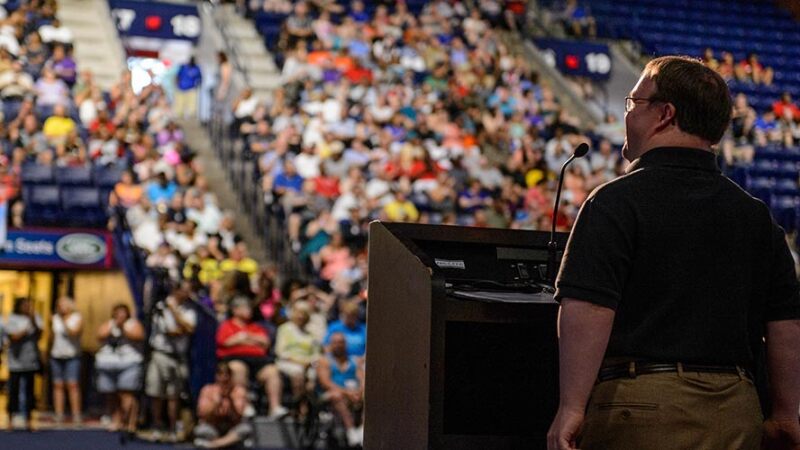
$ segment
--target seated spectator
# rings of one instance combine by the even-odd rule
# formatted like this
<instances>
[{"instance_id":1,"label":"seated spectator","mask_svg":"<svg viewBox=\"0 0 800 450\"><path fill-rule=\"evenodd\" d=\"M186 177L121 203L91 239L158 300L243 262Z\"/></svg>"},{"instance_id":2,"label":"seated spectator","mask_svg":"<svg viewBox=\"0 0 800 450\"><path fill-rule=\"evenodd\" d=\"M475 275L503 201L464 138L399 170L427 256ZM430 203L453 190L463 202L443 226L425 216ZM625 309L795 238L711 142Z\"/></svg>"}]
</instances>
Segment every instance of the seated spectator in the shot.
<instances>
[{"instance_id":1,"label":"seated spectator","mask_svg":"<svg viewBox=\"0 0 800 450\"><path fill-rule=\"evenodd\" d=\"M66 107L62 104L57 104L53 109L53 114L45 120L42 131L47 139L50 145L54 146L65 142L67 137L76 129L76 124L72 118L67 115Z\"/></svg>"},{"instance_id":2,"label":"seated spectator","mask_svg":"<svg viewBox=\"0 0 800 450\"><path fill-rule=\"evenodd\" d=\"M41 70L44 66L49 55L49 47L43 43L40 34L37 32L33 32L27 35L25 42L25 46L20 50L19 56L25 58L24 65L26 71L34 76L40 74Z\"/></svg>"},{"instance_id":3,"label":"seated spectator","mask_svg":"<svg viewBox=\"0 0 800 450\"><path fill-rule=\"evenodd\" d=\"M473 179L468 184L468 188L459 193L458 198L458 206L461 211L466 214L472 214L477 210L489 205L491 200L491 196L489 192L483 188L479 181Z\"/></svg>"},{"instance_id":4,"label":"seated spectator","mask_svg":"<svg viewBox=\"0 0 800 450\"><path fill-rule=\"evenodd\" d=\"M286 158L283 164L283 169L275 178L272 187L274 194L279 198L284 195L288 195L289 197L302 191L303 179L297 172L294 164L291 159Z\"/></svg>"},{"instance_id":5,"label":"seated spectator","mask_svg":"<svg viewBox=\"0 0 800 450\"><path fill-rule=\"evenodd\" d=\"M737 77L736 72L736 67L734 57L732 53L726 51L722 53L721 60L718 65L716 70L725 81L729 81Z\"/></svg>"},{"instance_id":6,"label":"seated spectator","mask_svg":"<svg viewBox=\"0 0 800 450\"><path fill-rule=\"evenodd\" d=\"M108 405L108 412L111 417L109 431L116 431L122 429L131 434L135 432L138 418L138 402L137 395L142 383L142 366L143 358L142 345L145 338L144 328L138 320L132 317L128 305L118 304L112 309L112 319L101 325L96 336L103 343L95 356L97 392L107 395Z\"/></svg>"},{"instance_id":7,"label":"seated spectator","mask_svg":"<svg viewBox=\"0 0 800 450\"><path fill-rule=\"evenodd\" d=\"M731 165L737 162L741 162L748 163L752 161L755 153L753 145L755 138L755 133L754 126L757 116L755 110L749 106L747 98L742 92L735 96L731 120L731 125L723 137L721 144L722 151L726 164Z\"/></svg>"},{"instance_id":8,"label":"seated spectator","mask_svg":"<svg viewBox=\"0 0 800 450\"><path fill-rule=\"evenodd\" d=\"M294 48L298 40L306 39L312 36L314 32L312 26L312 19L309 14L308 4L304 1L299 1L295 4L293 13L288 17L285 23L286 31L288 35L287 48Z\"/></svg>"},{"instance_id":9,"label":"seated spectator","mask_svg":"<svg viewBox=\"0 0 800 450\"><path fill-rule=\"evenodd\" d=\"M14 158L20 162L34 160L32 161L44 162L50 159L46 156L51 153L48 147L47 139L41 129L35 115L29 114L24 117L21 128L17 124L9 126L9 138L14 148Z\"/></svg>"},{"instance_id":10,"label":"seated spectator","mask_svg":"<svg viewBox=\"0 0 800 450\"><path fill-rule=\"evenodd\" d=\"M161 270L167 272L169 279L175 282L179 281L179 268L181 263L170 245L163 241L158 247L157 251L153 252L147 257L146 262L147 267L154 270Z\"/></svg>"},{"instance_id":11,"label":"seated spectator","mask_svg":"<svg viewBox=\"0 0 800 450\"><path fill-rule=\"evenodd\" d=\"M562 14L565 31L572 36L579 37L587 36L592 38L596 37L596 23L594 17L590 15L588 7L578 4L578 0L567 0L566 6Z\"/></svg>"},{"instance_id":12,"label":"seated spectator","mask_svg":"<svg viewBox=\"0 0 800 450\"><path fill-rule=\"evenodd\" d=\"M70 88L75 85L77 78L77 65L70 52L61 43L54 46L52 56L48 64L54 71L57 77L64 81Z\"/></svg>"},{"instance_id":13,"label":"seated spectator","mask_svg":"<svg viewBox=\"0 0 800 450\"><path fill-rule=\"evenodd\" d=\"M274 357L269 354L272 342L266 330L252 321L252 307L248 298L243 296L237 296L230 302L231 318L222 322L217 331L216 339L217 345L217 356L220 361L228 363L231 370L234 383L240 386L247 387L251 378L264 385L270 409L269 414L271 418L278 418L289 412L281 403L282 383L274 361Z\"/></svg>"},{"instance_id":14,"label":"seated spectator","mask_svg":"<svg viewBox=\"0 0 800 450\"><path fill-rule=\"evenodd\" d=\"M324 357L320 358L317 368L317 375L319 388L322 392L322 398L330 402L335 412L340 418L345 426L348 445L353 446L361 445L363 438L363 426L356 427L356 414L363 409L363 382L364 376L362 366L353 355L348 355L345 336L340 332L335 332L330 335L330 349Z\"/></svg>"},{"instance_id":15,"label":"seated spectator","mask_svg":"<svg viewBox=\"0 0 800 450\"><path fill-rule=\"evenodd\" d=\"M70 44L73 42L73 34L69 28L61 25L60 20L54 18L49 24L43 25L38 29L38 34L40 35L43 42L49 44L53 43Z\"/></svg>"},{"instance_id":16,"label":"seated spectator","mask_svg":"<svg viewBox=\"0 0 800 450\"><path fill-rule=\"evenodd\" d=\"M206 385L201 389L198 400L197 409L198 423L194 429L194 446L201 448L228 448L244 442L253 435L253 430L248 421L248 416L252 408L249 403L246 388L233 382L231 370L227 362L219 362L216 367L214 383Z\"/></svg>"},{"instance_id":17,"label":"seated spectator","mask_svg":"<svg viewBox=\"0 0 800 450\"><path fill-rule=\"evenodd\" d=\"M188 361L190 340L197 323L197 315L191 303L191 285L185 280L160 304L156 304L153 311L149 345L151 349L149 362L146 373L145 392L151 400L154 440L161 440L164 427L162 412L165 399L168 418L168 428L164 440L168 442L176 442L179 438L176 433L181 394L188 384L189 374Z\"/></svg>"},{"instance_id":18,"label":"seated spectator","mask_svg":"<svg viewBox=\"0 0 800 450\"><path fill-rule=\"evenodd\" d=\"M351 264L352 257L350 248L345 245L342 232L337 228L330 237L330 241L319 249L318 260L314 262L319 271L319 276L323 281L328 282L332 281L340 272L347 269Z\"/></svg>"},{"instance_id":19,"label":"seated spectator","mask_svg":"<svg viewBox=\"0 0 800 450\"><path fill-rule=\"evenodd\" d=\"M141 200L144 192L141 184L135 182L133 171L126 170L121 173L120 181L114 186L112 193L117 203L121 206L126 209L130 208L138 204Z\"/></svg>"},{"instance_id":20,"label":"seated spectator","mask_svg":"<svg viewBox=\"0 0 800 450\"><path fill-rule=\"evenodd\" d=\"M280 303L281 295L280 289L276 286L274 271L268 267L262 270L259 276L258 287L256 294L256 314L262 321L272 323L274 318L278 315L278 311L281 307Z\"/></svg>"},{"instance_id":21,"label":"seated spectator","mask_svg":"<svg viewBox=\"0 0 800 450\"><path fill-rule=\"evenodd\" d=\"M299 301L292 306L290 320L278 327L276 342L277 365L280 372L290 378L294 396L298 397L304 392L307 372L313 363L318 360L320 353L320 344L307 329L310 318L311 310L307 303Z\"/></svg>"},{"instance_id":22,"label":"seated spectator","mask_svg":"<svg viewBox=\"0 0 800 450\"><path fill-rule=\"evenodd\" d=\"M13 311L6 320L4 331L10 341L7 361L9 377L7 385L8 393L7 409L8 413L8 429L13 432L15 415L19 413L23 416L24 428L30 430L31 426L30 420L32 411L35 405L34 388L34 375L41 370L38 342L43 325L42 320L35 312L31 300L25 297L15 299Z\"/></svg>"},{"instance_id":23,"label":"seated spectator","mask_svg":"<svg viewBox=\"0 0 800 450\"><path fill-rule=\"evenodd\" d=\"M791 94L788 92L783 92L780 99L774 102L772 106L772 109L776 117L780 119L784 119L788 121L800 121L800 109L792 100Z\"/></svg>"},{"instance_id":24,"label":"seated spectator","mask_svg":"<svg viewBox=\"0 0 800 450\"><path fill-rule=\"evenodd\" d=\"M34 93L34 81L32 76L23 70L23 64L19 61L15 61L10 68L0 73L0 96L5 101L21 101L24 97Z\"/></svg>"},{"instance_id":25,"label":"seated spectator","mask_svg":"<svg viewBox=\"0 0 800 450\"><path fill-rule=\"evenodd\" d=\"M753 126L756 142L758 146L765 146L770 142L782 142L784 131L781 122L776 119L774 111L765 111L762 116L756 119Z\"/></svg>"},{"instance_id":26,"label":"seated spectator","mask_svg":"<svg viewBox=\"0 0 800 450\"><path fill-rule=\"evenodd\" d=\"M37 105L41 107L52 107L58 104L69 104L69 89L66 83L57 77L55 71L49 67L45 67L42 71L42 76L39 78L34 87L37 98Z\"/></svg>"},{"instance_id":27,"label":"seated spectator","mask_svg":"<svg viewBox=\"0 0 800 450\"><path fill-rule=\"evenodd\" d=\"M741 61L735 68L735 73L738 80L741 81L751 82L757 84L771 85L773 80L773 69L770 67L765 67L759 62L757 54L753 53L749 53L746 59Z\"/></svg>"},{"instance_id":28,"label":"seated spectator","mask_svg":"<svg viewBox=\"0 0 800 450\"><path fill-rule=\"evenodd\" d=\"M217 234L222 218L222 212L215 202L206 201L202 195L195 195L186 206L186 216L188 220L197 222L200 231L209 235Z\"/></svg>"},{"instance_id":29,"label":"seated spectator","mask_svg":"<svg viewBox=\"0 0 800 450\"><path fill-rule=\"evenodd\" d=\"M174 181L169 180L166 173L162 171L160 171L153 180L148 183L146 190L146 194L148 199L152 204L169 203L176 193L177 191L177 186Z\"/></svg>"},{"instance_id":30,"label":"seated spectator","mask_svg":"<svg viewBox=\"0 0 800 450\"><path fill-rule=\"evenodd\" d=\"M419 212L415 205L406 198L406 193L399 189L398 188L394 193L392 200L384 205L383 210L387 220L397 222L416 222L419 218Z\"/></svg>"},{"instance_id":31,"label":"seated spectator","mask_svg":"<svg viewBox=\"0 0 800 450\"><path fill-rule=\"evenodd\" d=\"M718 71L719 65L720 65L719 61L715 58L713 48L708 47L703 51L702 61L705 65L713 70Z\"/></svg>"},{"instance_id":32,"label":"seated spectator","mask_svg":"<svg viewBox=\"0 0 800 450\"><path fill-rule=\"evenodd\" d=\"M340 312L340 319L331 323L328 327L328 331L324 343L327 346L331 345L331 339L334 334L341 334L346 339L346 351L348 356L363 357L365 353L366 343L366 325L359 320L359 314L360 312L358 304L353 302L349 302L342 305Z\"/></svg>"},{"instance_id":33,"label":"seated spectator","mask_svg":"<svg viewBox=\"0 0 800 450\"><path fill-rule=\"evenodd\" d=\"M258 271L258 264L253 258L249 257L246 244L243 242L239 242L230 250L228 258L224 259L219 266L220 271L224 273L235 271L243 273L250 277L254 277Z\"/></svg>"},{"instance_id":34,"label":"seated spectator","mask_svg":"<svg viewBox=\"0 0 800 450\"><path fill-rule=\"evenodd\" d=\"M56 305L56 312L53 316L52 321L53 342L50 352L50 370L53 387L53 400L56 424L63 422L65 405L65 388L69 398L73 424L81 424L82 417L81 389L79 385L81 362L81 349L80 340L83 324L81 314L75 310L75 301L68 297L60 297Z\"/></svg>"},{"instance_id":35,"label":"seated spectator","mask_svg":"<svg viewBox=\"0 0 800 450\"><path fill-rule=\"evenodd\" d=\"M177 250L183 258L188 258L201 247L208 243L208 238L206 234L199 230L196 222L192 220L188 220L183 226L178 229L169 229L164 232L164 240ZM163 219L166 220L166 214Z\"/></svg>"},{"instance_id":36,"label":"seated spectator","mask_svg":"<svg viewBox=\"0 0 800 450\"><path fill-rule=\"evenodd\" d=\"M197 280L201 285L206 286L213 281L217 280L223 275L219 268L219 262L210 252L207 246L199 246L195 253L187 258L183 267L183 277L187 280Z\"/></svg>"},{"instance_id":37,"label":"seated spectator","mask_svg":"<svg viewBox=\"0 0 800 450\"><path fill-rule=\"evenodd\" d=\"M594 132L608 140L615 146L623 146L625 135L625 128L624 124L618 120L617 116L609 112L605 117L603 123L598 125L594 128Z\"/></svg>"},{"instance_id":38,"label":"seated spectator","mask_svg":"<svg viewBox=\"0 0 800 450\"><path fill-rule=\"evenodd\" d=\"M83 140L79 135L77 129L73 129L66 137L64 141L55 145L55 164L58 166L83 166L88 163L87 149Z\"/></svg>"},{"instance_id":39,"label":"seated spectator","mask_svg":"<svg viewBox=\"0 0 800 450\"><path fill-rule=\"evenodd\" d=\"M592 189L615 178L619 175L619 169L621 161L621 157L619 152L614 151L610 141L608 139L604 139L599 142L597 151L592 152L589 156L589 162L591 169L591 181L588 188Z\"/></svg>"}]
</instances>

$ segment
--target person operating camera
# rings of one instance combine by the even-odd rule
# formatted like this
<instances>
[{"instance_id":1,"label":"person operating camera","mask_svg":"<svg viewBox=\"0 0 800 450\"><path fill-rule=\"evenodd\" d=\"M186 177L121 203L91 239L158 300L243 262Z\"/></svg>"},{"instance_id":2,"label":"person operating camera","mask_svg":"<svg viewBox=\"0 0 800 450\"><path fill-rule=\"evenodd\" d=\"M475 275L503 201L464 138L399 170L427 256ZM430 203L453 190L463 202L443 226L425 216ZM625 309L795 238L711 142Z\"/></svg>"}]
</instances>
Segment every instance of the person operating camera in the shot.
<instances>
[{"instance_id":1,"label":"person operating camera","mask_svg":"<svg viewBox=\"0 0 800 450\"><path fill-rule=\"evenodd\" d=\"M194 332L197 321L197 316L191 301L191 288L188 282L184 281L174 288L169 296L162 302L158 302L154 307L152 319L151 336L149 342L151 353L145 380L145 392L151 399L154 436L157 440L162 440L161 431L167 431L164 441L177 441L176 427L181 394L185 392L188 378L188 354L191 336ZM168 424L169 428L165 430L162 413L165 399L167 408Z\"/></svg>"}]
</instances>

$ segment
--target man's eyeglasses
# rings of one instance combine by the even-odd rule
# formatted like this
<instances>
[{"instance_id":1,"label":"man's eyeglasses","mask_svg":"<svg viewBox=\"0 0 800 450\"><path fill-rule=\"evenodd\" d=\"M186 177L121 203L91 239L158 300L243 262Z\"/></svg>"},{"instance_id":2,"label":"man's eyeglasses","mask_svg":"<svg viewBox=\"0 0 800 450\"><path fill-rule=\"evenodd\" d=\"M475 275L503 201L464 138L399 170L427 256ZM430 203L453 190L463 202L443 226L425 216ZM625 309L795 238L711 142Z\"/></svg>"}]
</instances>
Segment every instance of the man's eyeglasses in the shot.
<instances>
[{"instance_id":1,"label":"man's eyeglasses","mask_svg":"<svg viewBox=\"0 0 800 450\"><path fill-rule=\"evenodd\" d=\"M627 96L625 99L625 112L627 113L631 111L635 106L637 102L654 102L661 101L660 99L652 98L635 97Z\"/></svg>"}]
</instances>

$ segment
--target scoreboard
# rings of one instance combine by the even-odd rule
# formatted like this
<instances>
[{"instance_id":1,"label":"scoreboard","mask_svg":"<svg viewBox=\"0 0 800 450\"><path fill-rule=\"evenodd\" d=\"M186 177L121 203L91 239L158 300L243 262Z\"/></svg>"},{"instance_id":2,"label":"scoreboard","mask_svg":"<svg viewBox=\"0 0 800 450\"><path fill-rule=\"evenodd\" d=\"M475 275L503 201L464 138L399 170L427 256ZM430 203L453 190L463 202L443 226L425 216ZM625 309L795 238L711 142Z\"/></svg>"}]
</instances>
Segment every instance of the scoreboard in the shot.
<instances>
[{"instance_id":1,"label":"scoreboard","mask_svg":"<svg viewBox=\"0 0 800 450\"><path fill-rule=\"evenodd\" d=\"M562 74L587 77L597 81L604 81L609 79L612 65L612 60L608 46L604 44L568 40L548 39L537 39L533 42L540 50L547 64L559 70Z\"/></svg>"}]
</instances>

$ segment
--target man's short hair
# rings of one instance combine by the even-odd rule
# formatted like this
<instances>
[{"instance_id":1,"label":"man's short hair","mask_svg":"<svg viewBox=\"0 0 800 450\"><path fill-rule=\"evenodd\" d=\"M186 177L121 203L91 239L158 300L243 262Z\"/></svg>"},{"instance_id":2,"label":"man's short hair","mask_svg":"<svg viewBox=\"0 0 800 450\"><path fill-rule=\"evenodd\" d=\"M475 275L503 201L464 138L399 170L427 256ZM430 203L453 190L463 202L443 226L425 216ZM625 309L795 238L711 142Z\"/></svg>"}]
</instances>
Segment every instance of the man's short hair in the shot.
<instances>
[{"instance_id":1,"label":"man's short hair","mask_svg":"<svg viewBox=\"0 0 800 450\"><path fill-rule=\"evenodd\" d=\"M731 94L725 81L720 75L697 59L684 56L665 56L651 60L646 66L643 74L654 81L657 91L650 99L672 103L677 111L675 117L679 129L686 133L700 137L714 144L718 143L728 127L731 118L732 108Z\"/></svg>"}]
</instances>

